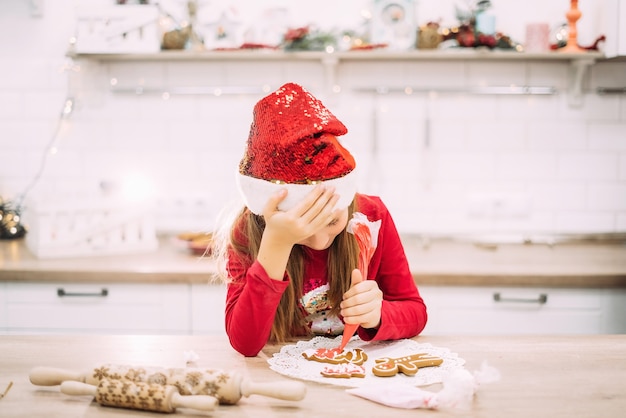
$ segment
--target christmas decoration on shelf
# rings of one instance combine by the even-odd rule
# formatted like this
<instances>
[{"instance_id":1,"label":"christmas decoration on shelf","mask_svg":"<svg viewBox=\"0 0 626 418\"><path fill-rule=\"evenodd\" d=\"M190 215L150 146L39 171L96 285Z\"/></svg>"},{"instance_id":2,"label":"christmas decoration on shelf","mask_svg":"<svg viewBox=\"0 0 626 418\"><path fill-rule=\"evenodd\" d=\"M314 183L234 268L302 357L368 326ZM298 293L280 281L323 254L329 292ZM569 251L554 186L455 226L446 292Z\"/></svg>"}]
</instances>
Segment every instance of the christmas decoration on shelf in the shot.
<instances>
[{"instance_id":1,"label":"christmas decoration on shelf","mask_svg":"<svg viewBox=\"0 0 626 418\"><path fill-rule=\"evenodd\" d=\"M158 26L159 14L158 5L133 4L102 6L97 6L90 4L82 4L76 8L76 25L70 48L70 53L152 53L160 51L158 36Z\"/></svg>"},{"instance_id":2,"label":"christmas decoration on shelf","mask_svg":"<svg viewBox=\"0 0 626 418\"><path fill-rule=\"evenodd\" d=\"M583 48L579 47L577 41L577 30L576 23L582 16L582 14L578 8L578 0L570 0L570 8L566 14L566 17L568 21L568 37L566 45L558 50L561 52L586 52Z\"/></svg>"},{"instance_id":3,"label":"christmas decoration on shelf","mask_svg":"<svg viewBox=\"0 0 626 418\"><path fill-rule=\"evenodd\" d=\"M201 31L204 42L205 48L211 50L225 50L238 48L243 43L243 24L242 20L239 16L236 9L229 7L217 12L216 18L208 20L201 25Z\"/></svg>"},{"instance_id":4,"label":"christmas decoration on shelf","mask_svg":"<svg viewBox=\"0 0 626 418\"><path fill-rule=\"evenodd\" d=\"M330 48L334 51L337 46L337 40L333 34L313 29L309 26L303 26L305 27L293 28L288 29L284 36L282 48L286 51L324 51Z\"/></svg>"},{"instance_id":5,"label":"christmas decoration on shelf","mask_svg":"<svg viewBox=\"0 0 626 418\"><path fill-rule=\"evenodd\" d=\"M180 50L184 49L189 39L191 32L190 27L188 26L184 28L175 28L168 30L163 33L161 45L161 50Z\"/></svg>"},{"instance_id":6,"label":"christmas decoration on shelf","mask_svg":"<svg viewBox=\"0 0 626 418\"><path fill-rule=\"evenodd\" d=\"M523 51L523 46L518 43L513 41L509 36L503 33L495 31L495 18L487 13L492 4L490 0L474 0L469 1L466 9L462 9L456 6L456 16L459 21L459 25L455 27L441 29L444 41L440 44L440 48L460 47L465 48L475 48L482 47L490 49L508 49L512 50Z\"/></svg>"},{"instance_id":7,"label":"christmas decoration on shelf","mask_svg":"<svg viewBox=\"0 0 626 418\"><path fill-rule=\"evenodd\" d=\"M22 238L27 232L26 228L22 225L20 213L17 209L13 209L11 204L4 201L0 196L0 239L15 239Z\"/></svg>"},{"instance_id":8,"label":"christmas decoration on shelf","mask_svg":"<svg viewBox=\"0 0 626 418\"><path fill-rule=\"evenodd\" d=\"M518 43L512 40L508 35L498 32L492 35L488 35L475 32L472 26L463 24L457 27L442 30L444 44L449 47L454 46L466 48L472 48L485 47L491 49L505 49L522 51L523 47ZM448 44L444 41L454 41L454 45Z\"/></svg>"},{"instance_id":9,"label":"christmas decoration on shelf","mask_svg":"<svg viewBox=\"0 0 626 418\"><path fill-rule=\"evenodd\" d=\"M186 49L188 45L191 45L192 49L197 50L199 45L203 45L196 31L195 18L197 10L197 4L193 1L188 1L187 4L188 21L175 17L175 13L168 9L167 5L159 3L155 4L159 12L158 23L160 43L161 50L181 50Z\"/></svg>"},{"instance_id":10,"label":"christmas decoration on shelf","mask_svg":"<svg viewBox=\"0 0 626 418\"><path fill-rule=\"evenodd\" d=\"M561 51L567 44L568 34L568 28L567 24L562 24L555 30L550 41L550 49L554 51L555 50ZM600 43L606 41L606 35L601 35L596 38L592 44L585 46L578 44L578 47L586 51L598 51Z\"/></svg>"},{"instance_id":11,"label":"christmas decoration on shelf","mask_svg":"<svg viewBox=\"0 0 626 418\"><path fill-rule=\"evenodd\" d=\"M427 24L423 25L418 28L417 45L416 44L417 49L434 49L438 47L443 40L443 36L441 32L439 23L435 22L428 22Z\"/></svg>"},{"instance_id":12,"label":"christmas decoration on shelf","mask_svg":"<svg viewBox=\"0 0 626 418\"><path fill-rule=\"evenodd\" d=\"M578 0L570 0L570 8L565 15L569 23L564 23L558 26L554 31L552 35L553 38L550 45L550 50L556 50L560 52L575 52L598 51L600 42L606 42L606 35L599 35L592 44L587 46L580 45L577 40L577 32L576 23L582 16L582 14L578 8Z\"/></svg>"},{"instance_id":13,"label":"christmas decoration on shelf","mask_svg":"<svg viewBox=\"0 0 626 418\"><path fill-rule=\"evenodd\" d=\"M369 31L369 36L371 44L383 44L392 50L406 50L414 48L416 41L416 20L414 0L374 0L372 6L372 13Z\"/></svg>"}]
</instances>

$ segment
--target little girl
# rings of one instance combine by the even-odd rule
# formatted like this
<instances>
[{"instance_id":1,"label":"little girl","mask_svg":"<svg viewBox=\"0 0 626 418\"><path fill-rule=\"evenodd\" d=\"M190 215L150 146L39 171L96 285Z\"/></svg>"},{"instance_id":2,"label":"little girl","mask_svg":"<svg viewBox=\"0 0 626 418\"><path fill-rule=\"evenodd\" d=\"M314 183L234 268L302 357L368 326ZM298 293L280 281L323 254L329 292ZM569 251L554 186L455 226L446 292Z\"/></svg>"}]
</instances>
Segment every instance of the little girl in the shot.
<instances>
[{"instance_id":1,"label":"little girl","mask_svg":"<svg viewBox=\"0 0 626 418\"><path fill-rule=\"evenodd\" d=\"M237 183L245 204L230 227L227 239L217 245L217 255L224 261L227 292L225 313L227 334L234 349L246 356L256 356L267 342L282 342L294 337L317 335L340 335L345 324L359 324L357 335L364 341L409 338L420 333L427 323L426 308L412 277L400 238L391 216L380 198L356 193L355 159L336 139L348 130L320 101L299 85L289 82L256 104L246 150L237 174ZM357 267L359 250L355 237L345 229L355 212L363 213L369 221L380 221L376 248L369 263L368 278L363 278Z\"/></svg>"}]
</instances>

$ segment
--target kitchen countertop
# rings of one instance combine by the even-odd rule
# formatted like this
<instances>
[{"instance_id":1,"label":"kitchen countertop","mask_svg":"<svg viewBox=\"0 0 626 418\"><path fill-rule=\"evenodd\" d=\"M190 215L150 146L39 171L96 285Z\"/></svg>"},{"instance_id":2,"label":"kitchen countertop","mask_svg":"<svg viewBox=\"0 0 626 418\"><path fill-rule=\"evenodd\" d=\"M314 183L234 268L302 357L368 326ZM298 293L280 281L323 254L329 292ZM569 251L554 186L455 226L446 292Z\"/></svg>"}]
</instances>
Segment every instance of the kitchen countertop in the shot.
<instances>
[{"instance_id":1,"label":"kitchen countertop","mask_svg":"<svg viewBox=\"0 0 626 418\"><path fill-rule=\"evenodd\" d=\"M613 417L622 416L626 405L626 335L597 335L572 337L532 336L490 337L417 337L418 342L448 348L466 360L465 368L470 371L478 370L484 361L499 370L501 377L499 381L481 386L469 410L443 410L432 412L390 408L346 393L343 387L306 381L306 397L300 401L286 401L255 395L241 398L236 405L219 405L215 411L203 413L188 409L178 409L174 416L247 417L308 417L315 416L358 417L413 417L423 414L439 418L464 416L489 417ZM133 417L164 416L157 413L101 406L92 400L92 396L71 396L60 393L58 386L35 386L29 380L29 373L34 367L47 366L82 372L104 363L168 367L184 367L184 352L192 350L198 355L197 366L240 372L254 382L291 380L269 369L267 359L280 350L281 345L267 345L257 357L246 358L233 351L225 337L210 336L1 336L0 341L0 394L11 381L13 385L0 402L0 415L10 417ZM440 383L424 388L436 392L441 389Z\"/></svg>"},{"instance_id":2,"label":"kitchen countertop","mask_svg":"<svg viewBox=\"0 0 626 418\"><path fill-rule=\"evenodd\" d=\"M591 288L626 288L626 244L622 241L603 243L559 243L554 245L540 244L510 244L488 245L449 239L431 240L426 243L416 237L404 237L405 248L413 274L418 285L499 286L525 286ZM214 261L193 254L173 237L160 237L159 248L154 252L111 256L98 256L52 259L38 259L28 249L23 240L0 242L0 281L45 282L86 282L207 283L215 269Z\"/></svg>"}]
</instances>

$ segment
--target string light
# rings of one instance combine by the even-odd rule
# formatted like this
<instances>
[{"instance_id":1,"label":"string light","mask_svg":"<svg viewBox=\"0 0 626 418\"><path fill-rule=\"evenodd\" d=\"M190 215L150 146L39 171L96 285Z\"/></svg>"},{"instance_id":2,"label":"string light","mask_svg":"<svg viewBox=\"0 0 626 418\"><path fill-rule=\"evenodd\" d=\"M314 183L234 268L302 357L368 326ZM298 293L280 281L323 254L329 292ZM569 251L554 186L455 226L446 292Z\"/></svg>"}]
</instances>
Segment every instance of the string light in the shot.
<instances>
[{"instance_id":1,"label":"string light","mask_svg":"<svg viewBox=\"0 0 626 418\"><path fill-rule=\"evenodd\" d=\"M44 171L47 162L50 156L56 155L58 151L57 140L64 134L68 128L69 121L74 111L75 100L69 93L69 88L70 84L68 79L67 87L68 91L61 110L54 133L47 144L43 153L39 167L34 177L24 190L18 197L17 204L14 206L11 202L5 201L0 197L0 239L14 239L23 237L26 233L27 229L21 222L21 214L24 202L26 197L30 191L39 181ZM80 72L81 68L70 59L69 59L61 66L60 71L65 73L76 72ZM75 43L75 39L70 39L70 47Z\"/></svg>"},{"instance_id":2,"label":"string light","mask_svg":"<svg viewBox=\"0 0 626 418\"><path fill-rule=\"evenodd\" d=\"M70 95L69 90L65 99L53 134L46 146L38 169L34 177L18 198L15 211L19 214L22 211L23 205L27 195L38 182L42 176L49 158L58 153L58 148L57 144L58 140L67 130L69 125L69 121L73 114L75 109L75 99ZM81 67L70 60L61 67L61 71L66 73L75 72L80 72ZM67 84L69 89L69 80Z\"/></svg>"}]
</instances>

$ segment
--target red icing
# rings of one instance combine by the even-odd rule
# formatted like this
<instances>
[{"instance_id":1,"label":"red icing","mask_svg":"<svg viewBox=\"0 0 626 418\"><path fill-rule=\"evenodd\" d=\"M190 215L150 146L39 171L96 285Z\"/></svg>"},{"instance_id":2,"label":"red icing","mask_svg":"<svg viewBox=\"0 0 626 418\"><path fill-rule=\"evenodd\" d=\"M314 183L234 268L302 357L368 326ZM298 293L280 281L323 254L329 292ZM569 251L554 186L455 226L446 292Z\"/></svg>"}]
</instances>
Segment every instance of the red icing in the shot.
<instances>
[{"instance_id":1,"label":"red icing","mask_svg":"<svg viewBox=\"0 0 626 418\"><path fill-rule=\"evenodd\" d=\"M354 363L352 364L360 365L367 360L367 356L361 349L357 349L346 351L341 350L338 348L329 349L323 348L319 348L309 354L303 352L303 356L309 360L331 363L331 364L348 363Z\"/></svg>"},{"instance_id":2,"label":"red icing","mask_svg":"<svg viewBox=\"0 0 626 418\"><path fill-rule=\"evenodd\" d=\"M340 352L339 348L328 349L324 348L320 348L316 350L314 355L319 358L332 359L334 359Z\"/></svg>"}]
</instances>

